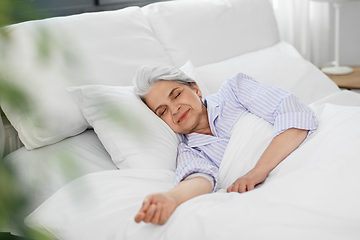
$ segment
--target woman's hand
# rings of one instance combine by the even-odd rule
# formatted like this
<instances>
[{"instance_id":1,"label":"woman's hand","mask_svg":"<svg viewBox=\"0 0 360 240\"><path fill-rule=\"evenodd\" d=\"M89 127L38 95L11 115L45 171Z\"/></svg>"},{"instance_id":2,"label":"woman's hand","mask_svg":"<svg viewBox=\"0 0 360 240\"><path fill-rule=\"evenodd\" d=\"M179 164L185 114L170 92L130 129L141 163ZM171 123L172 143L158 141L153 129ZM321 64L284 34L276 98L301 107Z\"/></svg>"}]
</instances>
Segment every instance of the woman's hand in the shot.
<instances>
[{"instance_id":1,"label":"woman's hand","mask_svg":"<svg viewBox=\"0 0 360 240\"><path fill-rule=\"evenodd\" d=\"M253 169L243 176L239 178L231 185L227 188L227 192L234 192L243 193L254 189L256 185L263 182L266 178L268 174L268 172L260 169L255 168Z\"/></svg>"},{"instance_id":2,"label":"woman's hand","mask_svg":"<svg viewBox=\"0 0 360 240\"><path fill-rule=\"evenodd\" d=\"M176 201L170 197L167 193L159 193L155 194L152 194L146 197L141 208L135 217L135 221L139 224L142 220L146 223L150 223L162 225L166 222L177 207Z\"/></svg>"},{"instance_id":3,"label":"woman's hand","mask_svg":"<svg viewBox=\"0 0 360 240\"><path fill-rule=\"evenodd\" d=\"M237 192L242 193L248 191L253 190L256 185L263 182L271 171L290 154L304 141L308 133L308 130L297 129L295 128L290 128L278 135L271 141L269 145L261 156L254 168L245 175L237 179L227 190L227 192Z\"/></svg>"},{"instance_id":4,"label":"woman's hand","mask_svg":"<svg viewBox=\"0 0 360 240\"><path fill-rule=\"evenodd\" d=\"M196 177L182 181L175 187L167 192L162 193L152 194L146 197L141 208L135 217L135 220L138 224L142 221L149 223L157 224L161 225L165 223L169 218L176 208L178 206L184 202L190 199L200 195L212 192L212 185L208 179L198 176L200 177Z\"/></svg>"}]
</instances>

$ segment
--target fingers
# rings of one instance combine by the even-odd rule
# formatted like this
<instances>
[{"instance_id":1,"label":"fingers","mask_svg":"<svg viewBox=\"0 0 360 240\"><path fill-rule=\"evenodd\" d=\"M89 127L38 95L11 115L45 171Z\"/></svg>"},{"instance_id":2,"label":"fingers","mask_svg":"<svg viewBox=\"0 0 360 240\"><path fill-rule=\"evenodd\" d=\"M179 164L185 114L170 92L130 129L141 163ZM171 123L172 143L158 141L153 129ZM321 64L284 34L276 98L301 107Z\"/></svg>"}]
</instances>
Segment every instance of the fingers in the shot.
<instances>
[{"instance_id":1,"label":"fingers","mask_svg":"<svg viewBox=\"0 0 360 240\"><path fill-rule=\"evenodd\" d=\"M161 214L162 216L162 211L163 207L162 204L158 204L157 209L156 207L156 211L151 221L150 222L154 224L161 224L160 222Z\"/></svg>"},{"instance_id":2,"label":"fingers","mask_svg":"<svg viewBox=\"0 0 360 240\"><path fill-rule=\"evenodd\" d=\"M147 196L143 202L141 209L139 211L135 217L135 221L138 223L139 223L144 220L147 215L148 209L149 208L152 201L152 196L150 195L151 196Z\"/></svg>"},{"instance_id":3,"label":"fingers","mask_svg":"<svg viewBox=\"0 0 360 240\"><path fill-rule=\"evenodd\" d=\"M135 217L135 222L139 223L144 219L145 215L145 213L143 212L138 212L136 216Z\"/></svg>"},{"instance_id":4,"label":"fingers","mask_svg":"<svg viewBox=\"0 0 360 240\"><path fill-rule=\"evenodd\" d=\"M162 213L159 220L159 224L162 225L166 223L169 218L170 215L172 215L168 213L168 210L167 212L165 208L164 210L163 208Z\"/></svg>"},{"instance_id":5,"label":"fingers","mask_svg":"<svg viewBox=\"0 0 360 240\"><path fill-rule=\"evenodd\" d=\"M144 201L141 209L140 210L140 211L145 212L147 211L152 201L153 197L154 196L150 195L146 197Z\"/></svg>"},{"instance_id":6,"label":"fingers","mask_svg":"<svg viewBox=\"0 0 360 240\"><path fill-rule=\"evenodd\" d=\"M243 181L243 179L239 179L236 181L231 185L227 188L227 192L235 192L242 193L253 190L255 188L255 184Z\"/></svg>"},{"instance_id":7,"label":"fingers","mask_svg":"<svg viewBox=\"0 0 360 240\"><path fill-rule=\"evenodd\" d=\"M161 225L165 223L168 219L168 217L165 211L163 211L164 208L162 204L161 203L157 204L154 203L149 206L147 211L145 212L140 212L140 210L136 216L135 215L135 220L138 224L139 223L142 221L144 221L146 223L160 224Z\"/></svg>"},{"instance_id":8,"label":"fingers","mask_svg":"<svg viewBox=\"0 0 360 240\"><path fill-rule=\"evenodd\" d=\"M160 224L164 224L168 219L170 217L166 215L166 211L164 211L164 207L162 203L157 201L160 199L157 199L155 195L148 195L150 196L146 197L141 208L135 217L135 222L139 223L142 221L146 223Z\"/></svg>"},{"instance_id":9,"label":"fingers","mask_svg":"<svg viewBox=\"0 0 360 240\"><path fill-rule=\"evenodd\" d=\"M254 189L255 187L255 185L253 184L249 184L247 187L247 191L250 191Z\"/></svg>"},{"instance_id":10,"label":"fingers","mask_svg":"<svg viewBox=\"0 0 360 240\"><path fill-rule=\"evenodd\" d=\"M235 184L230 185L227 189L228 194L229 192L233 192L233 185Z\"/></svg>"},{"instance_id":11,"label":"fingers","mask_svg":"<svg viewBox=\"0 0 360 240\"><path fill-rule=\"evenodd\" d=\"M143 221L147 223L148 223L152 220L155 213L157 209L157 208L156 204L151 204L145 214L146 214L144 219Z\"/></svg>"}]
</instances>

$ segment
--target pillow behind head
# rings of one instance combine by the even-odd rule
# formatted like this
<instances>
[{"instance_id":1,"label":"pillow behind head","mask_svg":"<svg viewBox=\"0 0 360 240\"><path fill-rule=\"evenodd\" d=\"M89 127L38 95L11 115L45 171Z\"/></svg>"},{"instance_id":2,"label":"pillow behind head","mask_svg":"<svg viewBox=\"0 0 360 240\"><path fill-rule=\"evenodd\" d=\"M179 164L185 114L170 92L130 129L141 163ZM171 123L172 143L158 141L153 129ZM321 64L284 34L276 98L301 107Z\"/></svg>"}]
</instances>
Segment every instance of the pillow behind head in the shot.
<instances>
[{"instance_id":1,"label":"pillow behind head","mask_svg":"<svg viewBox=\"0 0 360 240\"><path fill-rule=\"evenodd\" d=\"M108 11L75 15L21 23L6 27L6 31L11 35L11 44L7 46L6 57L0 56L0 65L4 75L0 77L12 86L21 90L28 99L29 112L21 111L5 101L1 101L1 107L9 120L19 134L19 137L25 146L29 150L56 143L68 137L76 135L87 129L88 125L80 110L65 90L66 86L98 84L114 86L126 86L132 84L132 78L139 66L144 64L163 65L173 64L168 55L154 34L140 7L130 7L114 11ZM5 44L0 38L0 45ZM49 51L44 52L44 47ZM47 54L48 58L44 59Z\"/></svg>"},{"instance_id":2,"label":"pillow behind head","mask_svg":"<svg viewBox=\"0 0 360 240\"><path fill-rule=\"evenodd\" d=\"M95 85L84 85L86 86L72 87L67 88L78 105L87 121L94 129L100 140L110 155L115 165L120 169L139 168L175 170L176 166L177 148L181 138L175 133L140 100L134 93L134 87L111 86Z\"/></svg>"}]
</instances>

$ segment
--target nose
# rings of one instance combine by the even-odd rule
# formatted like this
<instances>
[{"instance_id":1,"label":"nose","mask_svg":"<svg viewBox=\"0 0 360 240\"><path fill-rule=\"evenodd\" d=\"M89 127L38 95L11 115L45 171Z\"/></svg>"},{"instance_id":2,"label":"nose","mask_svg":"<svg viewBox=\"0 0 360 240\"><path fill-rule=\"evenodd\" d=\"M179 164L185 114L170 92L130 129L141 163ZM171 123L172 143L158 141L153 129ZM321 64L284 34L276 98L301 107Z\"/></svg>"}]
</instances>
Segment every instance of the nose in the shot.
<instances>
[{"instance_id":1,"label":"nose","mask_svg":"<svg viewBox=\"0 0 360 240\"><path fill-rule=\"evenodd\" d=\"M180 105L172 104L173 105L169 106L169 109L172 115L176 115L179 111L180 107Z\"/></svg>"}]
</instances>

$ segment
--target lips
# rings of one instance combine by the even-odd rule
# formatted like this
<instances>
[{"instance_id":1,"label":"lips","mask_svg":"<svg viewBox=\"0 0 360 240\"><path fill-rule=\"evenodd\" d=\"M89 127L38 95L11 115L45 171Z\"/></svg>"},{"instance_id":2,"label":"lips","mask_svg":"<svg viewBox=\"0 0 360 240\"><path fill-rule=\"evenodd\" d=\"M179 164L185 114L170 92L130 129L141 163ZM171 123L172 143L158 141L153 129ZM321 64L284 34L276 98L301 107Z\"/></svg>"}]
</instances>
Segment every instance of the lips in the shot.
<instances>
[{"instance_id":1,"label":"lips","mask_svg":"<svg viewBox=\"0 0 360 240\"><path fill-rule=\"evenodd\" d=\"M190 110L190 109L186 111L180 116L179 120L178 118L178 123L182 122L188 115L188 114Z\"/></svg>"}]
</instances>

